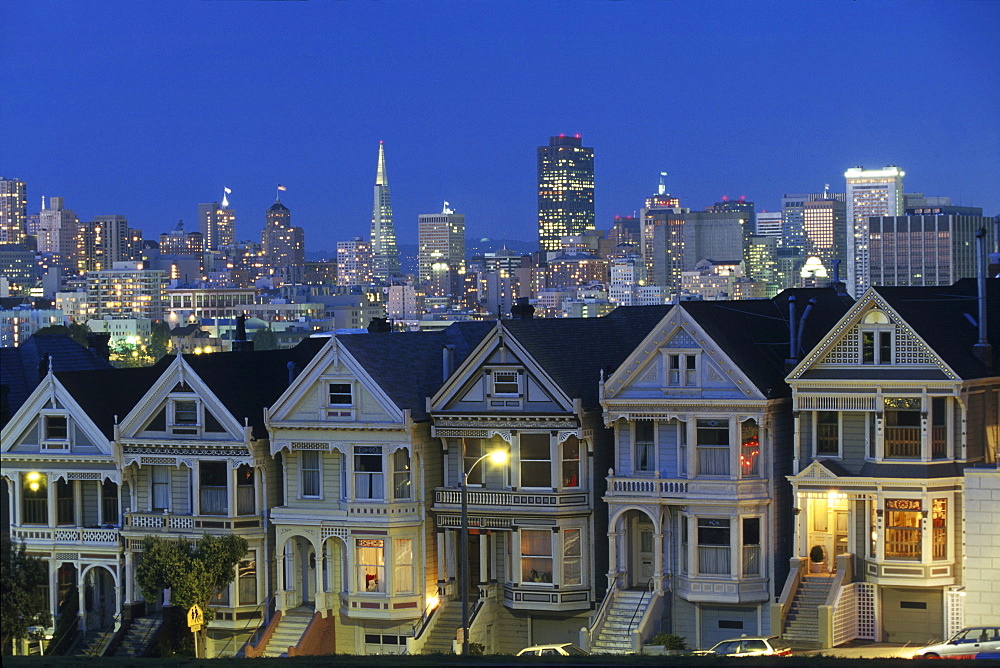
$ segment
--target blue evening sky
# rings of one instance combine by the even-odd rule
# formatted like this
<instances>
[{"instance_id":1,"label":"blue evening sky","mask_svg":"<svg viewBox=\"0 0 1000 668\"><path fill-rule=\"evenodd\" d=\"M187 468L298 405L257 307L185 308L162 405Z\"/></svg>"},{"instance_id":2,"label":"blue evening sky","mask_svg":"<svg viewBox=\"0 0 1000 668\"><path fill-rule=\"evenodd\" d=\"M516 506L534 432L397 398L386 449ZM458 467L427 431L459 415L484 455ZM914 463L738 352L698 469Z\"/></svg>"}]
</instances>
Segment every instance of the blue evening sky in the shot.
<instances>
[{"instance_id":1,"label":"blue evening sky","mask_svg":"<svg viewBox=\"0 0 1000 668\"><path fill-rule=\"evenodd\" d=\"M905 188L1000 212L1000 2L819 1L781 2L620 1L370 2L127 1L5 0L0 23L0 174L28 183L29 212L38 211L41 196L63 196L83 221L102 214L124 214L151 239L181 219L193 230L198 202L219 200L224 186L231 187L239 237L257 239L277 183L288 186L282 198L306 233L307 250L333 249L337 240L368 234L378 141L384 139L399 241L415 243L417 214L438 212L445 199L465 215L470 237L536 239L535 148L558 133L582 133L585 145L595 147L597 224L607 229L614 215L631 215L654 190L661 169L684 207L701 208L725 195L756 200L758 209L777 209L782 193L842 188L846 167L897 164L906 171Z\"/></svg>"}]
</instances>

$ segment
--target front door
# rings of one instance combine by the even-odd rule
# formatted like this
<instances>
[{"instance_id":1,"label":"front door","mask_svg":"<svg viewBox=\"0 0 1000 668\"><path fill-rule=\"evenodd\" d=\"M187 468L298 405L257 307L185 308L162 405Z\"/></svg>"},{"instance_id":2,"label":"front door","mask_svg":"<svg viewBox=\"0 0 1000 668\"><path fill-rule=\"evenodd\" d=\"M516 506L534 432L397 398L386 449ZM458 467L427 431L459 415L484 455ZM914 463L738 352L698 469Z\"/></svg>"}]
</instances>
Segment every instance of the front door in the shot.
<instances>
[{"instance_id":1,"label":"front door","mask_svg":"<svg viewBox=\"0 0 1000 668\"><path fill-rule=\"evenodd\" d=\"M836 556L849 553L848 524L848 512L846 499L837 494L833 494L826 498L808 499L808 539L807 554L812 572L834 572L836 568Z\"/></svg>"},{"instance_id":2,"label":"front door","mask_svg":"<svg viewBox=\"0 0 1000 668\"><path fill-rule=\"evenodd\" d=\"M644 588L653 576L654 545L653 526L644 515L634 519L631 534L632 538L630 547L632 552L630 586L634 588Z\"/></svg>"}]
</instances>

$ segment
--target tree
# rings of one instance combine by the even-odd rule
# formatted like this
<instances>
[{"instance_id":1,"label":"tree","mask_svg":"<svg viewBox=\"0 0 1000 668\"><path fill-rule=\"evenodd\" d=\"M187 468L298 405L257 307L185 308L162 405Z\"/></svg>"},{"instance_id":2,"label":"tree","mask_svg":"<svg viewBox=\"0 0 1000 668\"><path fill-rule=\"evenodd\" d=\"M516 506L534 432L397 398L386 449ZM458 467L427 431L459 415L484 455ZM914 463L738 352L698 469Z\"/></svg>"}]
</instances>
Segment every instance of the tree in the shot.
<instances>
[{"instance_id":1,"label":"tree","mask_svg":"<svg viewBox=\"0 0 1000 668\"><path fill-rule=\"evenodd\" d=\"M69 337L84 347L88 347L89 343L86 336L92 332L87 325L73 322L68 326L62 325L51 325L38 330L33 334L36 336L56 336L63 335Z\"/></svg>"},{"instance_id":2,"label":"tree","mask_svg":"<svg viewBox=\"0 0 1000 668\"><path fill-rule=\"evenodd\" d=\"M163 589L171 589L171 603L186 610L196 604L202 608L206 621L211 621L215 614L209 606L209 601L228 586L235 578L237 565L246 555L249 545L243 537L230 535L219 537L205 535L195 544L185 541L171 541L151 536L146 537L143 542L143 555L136 570L136 580L146 600L156 600Z\"/></svg>"},{"instance_id":3,"label":"tree","mask_svg":"<svg viewBox=\"0 0 1000 668\"><path fill-rule=\"evenodd\" d=\"M154 360L158 360L168 353L171 346L170 334L171 330L167 322L159 321L152 325L148 349L148 353Z\"/></svg>"},{"instance_id":4,"label":"tree","mask_svg":"<svg viewBox=\"0 0 1000 668\"><path fill-rule=\"evenodd\" d=\"M0 634L5 652L13 640L21 640L28 637L30 627L36 626L47 627L51 620L44 587L48 579L48 565L42 560L27 554L24 544L16 545L6 536L0 542L0 596L2 596L2 614L0 614Z\"/></svg>"}]
</instances>

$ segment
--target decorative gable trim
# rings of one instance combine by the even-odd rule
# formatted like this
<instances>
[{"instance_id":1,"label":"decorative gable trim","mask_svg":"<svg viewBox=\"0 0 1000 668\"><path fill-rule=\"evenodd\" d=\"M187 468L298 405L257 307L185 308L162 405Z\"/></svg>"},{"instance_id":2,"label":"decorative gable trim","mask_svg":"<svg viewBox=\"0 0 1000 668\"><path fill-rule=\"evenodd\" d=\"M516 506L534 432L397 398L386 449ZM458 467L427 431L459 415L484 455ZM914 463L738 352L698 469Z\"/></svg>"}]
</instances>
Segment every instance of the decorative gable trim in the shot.
<instances>
[{"instance_id":1,"label":"decorative gable trim","mask_svg":"<svg viewBox=\"0 0 1000 668\"><path fill-rule=\"evenodd\" d=\"M860 351L856 338L857 329L864 326L865 316L877 310L889 320L880 327L892 329L894 337L893 364L899 364L904 367L912 365L925 365L936 366L952 381L960 378L905 321L874 288L869 288L813 350L809 352L787 377L789 381L801 378L805 372L818 367L861 366Z\"/></svg>"},{"instance_id":2,"label":"decorative gable trim","mask_svg":"<svg viewBox=\"0 0 1000 668\"><path fill-rule=\"evenodd\" d=\"M121 423L118 433L119 439L145 438L142 432L144 426L160 411L178 384L182 383L192 390L192 398L200 399L204 404L204 410L214 415L231 440L245 442L245 429L184 359L179 353L152 386Z\"/></svg>"},{"instance_id":3,"label":"decorative gable trim","mask_svg":"<svg viewBox=\"0 0 1000 668\"><path fill-rule=\"evenodd\" d=\"M1 450L6 453L21 441L27 431L49 406L60 406L59 410L67 413L71 422L75 424L103 454L112 455L112 449L109 441L65 387L59 381L50 371L15 414L9 423L4 427ZM72 448L66 452L51 452L56 458L73 460ZM48 459L47 452L43 451L36 457ZM86 457L93 458L93 452Z\"/></svg>"},{"instance_id":4,"label":"decorative gable trim","mask_svg":"<svg viewBox=\"0 0 1000 668\"><path fill-rule=\"evenodd\" d=\"M790 477L795 480L806 479L835 479L839 477L831 471L819 461L814 461L797 475Z\"/></svg>"}]
</instances>

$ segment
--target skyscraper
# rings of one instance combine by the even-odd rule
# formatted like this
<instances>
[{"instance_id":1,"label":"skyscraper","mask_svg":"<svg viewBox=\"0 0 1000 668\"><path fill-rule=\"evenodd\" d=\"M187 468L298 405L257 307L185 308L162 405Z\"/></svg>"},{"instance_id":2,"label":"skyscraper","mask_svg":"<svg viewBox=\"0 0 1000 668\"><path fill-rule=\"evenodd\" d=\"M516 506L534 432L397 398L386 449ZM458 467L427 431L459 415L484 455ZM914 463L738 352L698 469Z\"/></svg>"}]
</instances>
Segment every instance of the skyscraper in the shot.
<instances>
[{"instance_id":1,"label":"skyscraper","mask_svg":"<svg viewBox=\"0 0 1000 668\"><path fill-rule=\"evenodd\" d=\"M902 216L904 203L903 182L904 172L897 167L891 165L881 170L867 170L860 166L848 169L845 173L847 191L846 196L848 229L847 240L848 274L847 287L858 298L870 285L869 236L869 218L875 216Z\"/></svg>"},{"instance_id":2,"label":"skyscraper","mask_svg":"<svg viewBox=\"0 0 1000 668\"><path fill-rule=\"evenodd\" d=\"M385 163L384 144L380 140L371 225L371 247L374 277L376 281L386 281L391 277L399 274L400 269L398 252L393 222L393 215Z\"/></svg>"},{"instance_id":3,"label":"skyscraper","mask_svg":"<svg viewBox=\"0 0 1000 668\"><path fill-rule=\"evenodd\" d=\"M804 203L808 201L835 200L843 202L847 200L845 193L830 192L828 186L823 192L812 193L784 194L782 198L782 220L783 224L782 241L782 246L786 248L793 247L801 248L804 244L803 217Z\"/></svg>"},{"instance_id":4,"label":"skyscraper","mask_svg":"<svg viewBox=\"0 0 1000 668\"><path fill-rule=\"evenodd\" d=\"M26 234L27 206L26 185L24 181L0 177L0 244L19 244L23 242Z\"/></svg>"},{"instance_id":5,"label":"skyscraper","mask_svg":"<svg viewBox=\"0 0 1000 668\"><path fill-rule=\"evenodd\" d=\"M538 226L539 248L542 252L562 250L562 237L574 235L584 235L595 230L594 195L594 149L583 145L579 134L571 137L563 135L550 138L550 145L537 147L538 187Z\"/></svg>"},{"instance_id":6,"label":"skyscraper","mask_svg":"<svg viewBox=\"0 0 1000 668\"><path fill-rule=\"evenodd\" d=\"M420 283L427 286L427 295L444 296L454 293L452 279L465 272L465 218L463 214L455 214L446 201L440 214L422 214L418 216L418 267Z\"/></svg>"},{"instance_id":7,"label":"skyscraper","mask_svg":"<svg viewBox=\"0 0 1000 668\"><path fill-rule=\"evenodd\" d=\"M367 285L372 282L372 259L371 244L360 237L356 238L350 241L341 241L337 243L337 283L342 286Z\"/></svg>"},{"instance_id":8,"label":"skyscraper","mask_svg":"<svg viewBox=\"0 0 1000 668\"><path fill-rule=\"evenodd\" d=\"M845 203L837 200L813 200L803 202L804 253L806 257L814 256L819 258L831 277L833 274L834 260L847 260L846 251L847 225ZM842 265L840 271L844 271Z\"/></svg>"},{"instance_id":9,"label":"skyscraper","mask_svg":"<svg viewBox=\"0 0 1000 668\"><path fill-rule=\"evenodd\" d=\"M80 276L89 271L108 269L115 263L130 259L132 254L130 239L130 231L127 218L120 215L96 216L93 221L79 224L77 239L77 269Z\"/></svg>"},{"instance_id":10,"label":"skyscraper","mask_svg":"<svg viewBox=\"0 0 1000 668\"><path fill-rule=\"evenodd\" d=\"M56 263L66 274L75 273L77 269L77 253L78 219L73 211L64 208L64 199L60 197L50 197L48 205L43 207L39 214L39 223L37 237L37 249L39 253L53 255L56 259Z\"/></svg>"},{"instance_id":11,"label":"skyscraper","mask_svg":"<svg viewBox=\"0 0 1000 668\"><path fill-rule=\"evenodd\" d=\"M216 202L198 204L198 217L199 231L204 235L206 251L218 251L222 246L235 244L235 212L230 206L228 200L229 188L224 188L224 194L221 204Z\"/></svg>"},{"instance_id":12,"label":"skyscraper","mask_svg":"<svg viewBox=\"0 0 1000 668\"><path fill-rule=\"evenodd\" d=\"M266 263L272 276L279 276L284 283L289 284L300 283L305 262L304 253L304 233L302 228L291 226L290 210L277 199L266 212L266 222L261 234L261 243Z\"/></svg>"}]
</instances>

